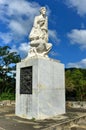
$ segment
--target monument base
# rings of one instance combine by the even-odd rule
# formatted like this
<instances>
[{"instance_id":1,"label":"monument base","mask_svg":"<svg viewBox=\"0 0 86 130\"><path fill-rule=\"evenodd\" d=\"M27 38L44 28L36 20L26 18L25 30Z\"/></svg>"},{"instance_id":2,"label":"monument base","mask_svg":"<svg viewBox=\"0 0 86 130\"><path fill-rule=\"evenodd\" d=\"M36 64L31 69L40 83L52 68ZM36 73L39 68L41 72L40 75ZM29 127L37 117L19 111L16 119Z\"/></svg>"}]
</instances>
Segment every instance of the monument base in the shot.
<instances>
[{"instance_id":1,"label":"monument base","mask_svg":"<svg viewBox=\"0 0 86 130\"><path fill-rule=\"evenodd\" d=\"M16 115L23 118L32 119L32 118L39 119L44 119L61 114L65 113L65 88L64 69L64 65L55 60L51 59L41 58L30 58L30 59L23 61L17 64L17 68L16 83Z\"/></svg>"}]
</instances>

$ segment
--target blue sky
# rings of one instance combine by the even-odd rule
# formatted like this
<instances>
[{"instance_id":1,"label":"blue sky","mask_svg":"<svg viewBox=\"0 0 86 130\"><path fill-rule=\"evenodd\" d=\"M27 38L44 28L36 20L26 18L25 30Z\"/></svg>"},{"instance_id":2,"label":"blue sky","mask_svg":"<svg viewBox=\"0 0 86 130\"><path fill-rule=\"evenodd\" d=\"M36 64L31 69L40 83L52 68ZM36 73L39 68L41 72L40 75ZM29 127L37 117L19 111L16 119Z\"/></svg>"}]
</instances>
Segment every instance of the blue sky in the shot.
<instances>
[{"instance_id":1,"label":"blue sky","mask_svg":"<svg viewBox=\"0 0 86 130\"><path fill-rule=\"evenodd\" d=\"M39 8L42 6L46 6L47 8L48 21L49 35L49 42L53 44L52 50L51 51L49 55L50 57L61 61L61 63L64 63L66 68L70 67L85 68L86 68L86 0L0 0L0 45L2 46L7 45L11 47L11 51L16 51L23 57L27 56L27 55L29 48L29 41L28 36L32 27L33 21L35 16L40 14L39 13Z\"/></svg>"}]
</instances>

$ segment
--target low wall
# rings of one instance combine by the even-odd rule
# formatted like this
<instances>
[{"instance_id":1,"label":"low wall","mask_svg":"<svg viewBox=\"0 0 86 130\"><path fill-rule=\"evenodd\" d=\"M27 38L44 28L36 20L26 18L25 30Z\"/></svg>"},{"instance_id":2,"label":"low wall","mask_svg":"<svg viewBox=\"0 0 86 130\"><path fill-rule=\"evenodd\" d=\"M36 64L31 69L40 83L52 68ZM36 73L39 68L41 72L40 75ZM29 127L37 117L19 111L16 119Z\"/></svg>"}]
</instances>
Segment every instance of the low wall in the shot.
<instances>
[{"instance_id":1,"label":"low wall","mask_svg":"<svg viewBox=\"0 0 86 130\"><path fill-rule=\"evenodd\" d=\"M86 109L86 101L67 101L66 104L67 107L76 108L81 108Z\"/></svg>"},{"instance_id":2,"label":"low wall","mask_svg":"<svg viewBox=\"0 0 86 130\"><path fill-rule=\"evenodd\" d=\"M86 109L86 101L81 101L83 102L79 101L67 101L66 104L67 107L76 108L81 108ZM4 101L0 101L0 106L6 106L15 105L15 101L13 100L14 101L8 100L2 100Z\"/></svg>"},{"instance_id":3,"label":"low wall","mask_svg":"<svg viewBox=\"0 0 86 130\"><path fill-rule=\"evenodd\" d=\"M4 101L0 101L0 106L6 106L15 105L15 101L13 100L14 101L8 100L2 100Z\"/></svg>"}]
</instances>

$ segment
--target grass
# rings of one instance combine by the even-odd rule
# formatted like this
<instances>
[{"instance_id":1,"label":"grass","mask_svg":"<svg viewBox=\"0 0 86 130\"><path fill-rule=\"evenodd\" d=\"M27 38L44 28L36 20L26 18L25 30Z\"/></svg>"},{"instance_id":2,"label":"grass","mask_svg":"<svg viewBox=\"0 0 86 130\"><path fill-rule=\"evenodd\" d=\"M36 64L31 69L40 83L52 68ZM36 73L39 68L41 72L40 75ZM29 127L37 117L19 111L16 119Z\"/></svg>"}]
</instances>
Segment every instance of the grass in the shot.
<instances>
[{"instance_id":1,"label":"grass","mask_svg":"<svg viewBox=\"0 0 86 130\"><path fill-rule=\"evenodd\" d=\"M15 100L15 94L6 92L3 92L0 96L0 101L5 100Z\"/></svg>"}]
</instances>

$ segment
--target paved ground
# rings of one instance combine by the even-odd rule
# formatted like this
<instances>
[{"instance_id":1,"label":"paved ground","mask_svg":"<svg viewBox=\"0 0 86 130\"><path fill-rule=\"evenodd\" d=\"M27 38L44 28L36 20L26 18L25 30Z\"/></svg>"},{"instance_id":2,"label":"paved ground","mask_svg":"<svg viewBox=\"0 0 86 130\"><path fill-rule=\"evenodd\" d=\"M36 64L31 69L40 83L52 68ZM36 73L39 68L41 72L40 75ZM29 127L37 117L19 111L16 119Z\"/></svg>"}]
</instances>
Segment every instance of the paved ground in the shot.
<instances>
[{"instance_id":1,"label":"paved ground","mask_svg":"<svg viewBox=\"0 0 86 130\"><path fill-rule=\"evenodd\" d=\"M84 115L86 115L86 110L81 111L83 110L80 109L76 110L77 109L68 109L67 114L59 116L53 117L55 118L45 120L37 121L33 120L33 119L31 120L23 119L16 116L15 117L14 110L14 106L8 106L10 107L4 106L6 107L0 107L0 130L41 130L49 127L63 122L68 121L77 117ZM86 123L84 123L84 126L86 126ZM82 124L83 123L79 124L82 125Z\"/></svg>"}]
</instances>

